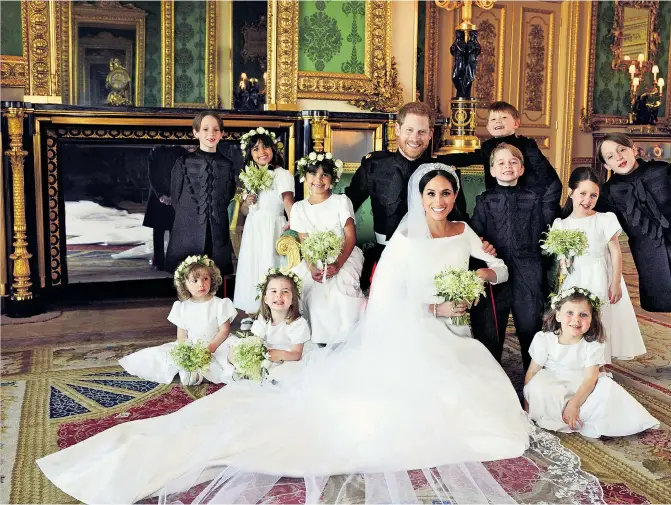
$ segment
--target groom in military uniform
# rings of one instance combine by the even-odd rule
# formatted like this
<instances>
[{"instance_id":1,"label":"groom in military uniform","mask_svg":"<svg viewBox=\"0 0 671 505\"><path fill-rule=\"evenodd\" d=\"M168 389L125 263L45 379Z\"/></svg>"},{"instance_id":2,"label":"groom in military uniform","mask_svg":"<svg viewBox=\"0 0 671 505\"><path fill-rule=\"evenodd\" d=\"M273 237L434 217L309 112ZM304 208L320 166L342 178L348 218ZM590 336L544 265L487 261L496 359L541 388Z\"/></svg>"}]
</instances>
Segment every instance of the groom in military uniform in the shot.
<instances>
[{"instance_id":1,"label":"groom in military uniform","mask_svg":"<svg viewBox=\"0 0 671 505\"><path fill-rule=\"evenodd\" d=\"M422 163L441 162L441 157L433 158L428 148L433 135L434 113L428 105L422 102L412 102L406 104L399 110L395 129L398 145L398 152L380 151L370 153L364 157L345 192L352 202L355 212L370 196L372 210L376 243L373 249L366 251L361 281L361 289L366 289L369 285L373 265L379 260L387 242L392 236L407 211L407 186L411 175ZM467 220L465 197L462 190L457 197L455 208L447 218L454 220Z\"/></svg>"}]
</instances>

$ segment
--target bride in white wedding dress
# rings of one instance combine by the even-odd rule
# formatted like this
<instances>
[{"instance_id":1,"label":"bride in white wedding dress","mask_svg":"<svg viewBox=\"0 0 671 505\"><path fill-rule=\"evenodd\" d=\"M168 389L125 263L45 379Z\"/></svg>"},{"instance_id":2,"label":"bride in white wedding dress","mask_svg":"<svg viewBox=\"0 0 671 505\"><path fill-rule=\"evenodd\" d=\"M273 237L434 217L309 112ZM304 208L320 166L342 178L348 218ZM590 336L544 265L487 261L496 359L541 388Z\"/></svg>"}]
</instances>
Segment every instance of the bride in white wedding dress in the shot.
<instances>
[{"instance_id":1,"label":"bride in white wedding dress","mask_svg":"<svg viewBox=\"0 0 671 505\"><path fill-rule=\"evenodd\" d=\"M515 503L480 462L520 457L531 446L534 456L550 458L546 474L538 468L560 502L601 500L597 480L580 470L577 457L562 449L556 438L535 428L527 419L508 377L482 344L466 335L467 327L451 328L443 317L460 310L451 303L439 303L434 312L433 276L447 266L467 268L470 255L485 260L489 268L479 270L481 277L498 283L507 280L507 269L502 261L482 252L480 240L465 223L447 221L459 184L450 167L428 163L417 170L409 182L409 212L390 242L377 269L365 318L342 346L314 351L303 370L278 385L236 382L169 415L122 424L38 461L40 468L61 490L86 503L129 503L159 493L161 502L175 502L183 491L198 483L210 481L194 502L225 503L257 503L282 476L305 478L306 503L317 503L328 483L333 501L353 500L347 486L366 489L354 501L370 503L416 503L427 498L416 493L407 471L422 470L434 499L463 503Z\"/></svg>"}]
</instances>

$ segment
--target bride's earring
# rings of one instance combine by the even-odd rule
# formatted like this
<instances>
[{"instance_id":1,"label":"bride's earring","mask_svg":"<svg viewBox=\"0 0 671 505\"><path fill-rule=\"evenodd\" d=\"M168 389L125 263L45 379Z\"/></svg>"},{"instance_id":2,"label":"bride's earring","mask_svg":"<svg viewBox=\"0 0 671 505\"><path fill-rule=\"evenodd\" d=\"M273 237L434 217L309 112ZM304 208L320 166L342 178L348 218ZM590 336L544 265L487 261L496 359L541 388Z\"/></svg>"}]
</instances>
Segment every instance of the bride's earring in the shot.
<instances>
[{"instance_id":1,"label":"bride's earring","mask_svg":"<svg viewBox=\"0 0 671 505\"><path fill-rule=\"evenodd\" d=\"M329 187L330 190L333 190L334 186L332 183Z\"/></svg>"}]
</instances>

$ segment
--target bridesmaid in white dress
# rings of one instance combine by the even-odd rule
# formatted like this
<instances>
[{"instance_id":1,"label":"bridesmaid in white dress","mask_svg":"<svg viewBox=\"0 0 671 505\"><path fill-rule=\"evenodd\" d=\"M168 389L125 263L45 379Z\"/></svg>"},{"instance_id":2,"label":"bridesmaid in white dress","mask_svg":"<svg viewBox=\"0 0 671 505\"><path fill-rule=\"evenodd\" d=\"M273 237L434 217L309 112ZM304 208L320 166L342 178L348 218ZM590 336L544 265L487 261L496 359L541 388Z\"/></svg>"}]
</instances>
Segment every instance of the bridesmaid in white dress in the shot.
<instances>
[{"instance_id":1,"label":"bridesmaid in white dress","mask_svg":"<svg viewBox=\"0 0 671 505\"><path fill-rule=\"evenodd\" d=\"M588 242L588 251L573 260L573 269L566 277L561 288L582 287L587 288L602 301L601 317L606 333L605 351L605 363L610 364L613 359L631 359L646 352L645 347L636 316L622 273L622 255L618 238L622 229L615 215L611 212L599 213L594 210L599 194L598 178L589 167L580 167L573 171L569 180L569 197L562 211L563 219L557 218L551 227L555 229L565 229L580 230L586 234Z\"/></svg>"},{"instance_id":2,"label":"bridesmaid in white dress","mask_svg":"<svg viewBox=\"0 0 671 505\"><path fill-rule=\"evenodd\" d=\"M275 134L260 127L244 135L241 140L245 166L253 163L261 167L266 167L273 171L273 183L271 188L262 192L258 195L248 195L241 205L241 212L246 216L237 266L235 288L233 300L236 308L251 314L259 311L259 302L256 298L257 294L255 287L262 275L271 267L281 267L282 260L275 248L277 242L287 225L285 214L289 216L294 203L295 183L293 176L288 170L282 168L283 160Z\"/></svg>"},{"instance_id":3,"label":"bridesmaid in white dress","mask_svg":"<svg viewBox=\"0 0 671 505\"><path fill-rule=\"evenodd\" d=\"M302 295L303 311L310 324L313 343L326 344L335 343L356 324L365 307L365 298L360 287L360 277L363 266L363 253L356 245L355 217L352 203L345 194L332 194L332 188L337 182L342 172L342 162L332 158L330 153L312 154L300 161L298 165L301 177L304 177L310 196L293 205L291 217L291 228L298 233L301 242L312 233L324 231L332 231L339 236L344 237L344 246L337 260L327 267L324 278L322 269L310 264L305 259L294 269L301 278L304 286Z\"/></svg>"},{"instance_id":4,"label":"bridesmaid in white dress","mask_svg":"<svg viewBox=\"0 0 671 505\"><path fill-rule=\"evenodd\" d=\"M191 256L179 265L175 272L174 281L180 300L174 303L167 319L178 327L177 342L171 342L155 347L143 349L121 359L119 363L129 374L160 383L169 384L178 372L183 385L199 385L204 378L214 383L225 383L231 381L234 369L228 361L228 340L230 332L230 323L235 319L237 312L228 298L221 299L213 295L222 284L221 273L212 260L204 256ZM212 354L212 359L207 369L202 373L189 373L179 368L170 357L170 351L182 340L199 341L206 345Z\"/></svg>"},{"instance_id":5,"label":"bridesmaid in white dress","mask_svg":"<svg viewBox=\"0 0 671 505\"><path fill-rule=\"evenodd\" d=\"M129 503L158 492L166 493L171 504L181 499L177 492L191 487L195 482L212 481L194 503L259 503L282 475L305 478L307 503L317 503L323 493L347 498L354 487L359 493L361 478L365 483L365 496L356 497L358 503L420 503L433 496L442 503L514 503L513 498L506 493L481 462L522 456L532 439L535 457L552 457L551 471L569 477L559 481L537 465L545 486L560 486L544 497L560 496L563 503L580 498L598 502L601 491L597 479L580 471L578 458L562 447L558 439L531 426L504 371L480 341L457 335L445 319L462 311L449 301L435 306L433 276L448 266L467 268L470 255L484 260L489 265L478 274L492 282L505 282L508 270L501 260L483 253L481 241L465 223L446 221L458 190L458 178L443 164L421 165L409 180L409 212L390 241L378 265L365 317L340 346L313 350L301 372L276 386L238 381L169 415L121 424L37 462L50 480L67 494L88 503ZM430 486L416 494L408 470L420 469ZM224 472L212 479L221 465L228 465Z\"/></svg>"},{"instance_id":6,"label":"bridesmaid in white dress","mask_svg":"<svg viewBox=\"0 0 671 505\"><path fill-rule=\"evenodd\" d=\"M603 331L598 309L600 302L594 294L583 288L569 288L553 298L551 309L544 319L544 330L536 334L530 348L532 361L525 378L524 396L527 403L530 417L542 428L562 432L578 432L587 437L596 438L603 436L626 436L659 426L659 422L648 413L645 408L609 376L599 373L599 367L605 363L604 353L605 349Z\"/></svg>"}]
</instances>

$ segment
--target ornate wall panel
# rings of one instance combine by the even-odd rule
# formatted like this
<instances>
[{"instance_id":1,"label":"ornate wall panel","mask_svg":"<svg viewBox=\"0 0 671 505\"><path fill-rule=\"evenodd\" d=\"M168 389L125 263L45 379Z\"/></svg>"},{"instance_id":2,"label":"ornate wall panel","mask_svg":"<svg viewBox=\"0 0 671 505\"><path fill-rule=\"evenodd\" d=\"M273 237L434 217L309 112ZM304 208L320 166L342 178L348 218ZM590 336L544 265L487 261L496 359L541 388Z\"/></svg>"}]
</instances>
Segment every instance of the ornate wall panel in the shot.
<instances>
[{"instance_id":1,"label":"ornate wall panel","mask_svg":"<svg viewBox=\"0 0 671 505\"><path fill-rule=\"evenodd\" d=\"M28 30L23 34L27 44L28 68L28 82L25 90L27 95L38 96L49 96L51 92L51 84L52 60L49 53L50 39L50 21L49 2L45 0L37 0L28 2L22 2L23 15L27 22L25 26Z\"/></svg>"},{"instance_id":2,"label":"ornate wall panel","mask_svg":"<svg viewBox=\"0 0 671 505\"><path fill-rule=\"evenodd\" d=\"M24 87L27 82L27 66L25 58L22 56L8 56L2 55L0 58L0 81L2 86L15 87Z\"/></svg>"},{"instance_id":3,"label":"ornate wall panel","mask_svg":"<svg viewBox=\"0 0 671 505\"><path fill-rule=\"evenodd\" d=\"M162 77L161 84L162 94L161 105L164 107L174 107L174 14L175 6L173 0L161 0L161 65Z\"/></svg>"},{"instance_id":4,"label":"ornate wall panel","mask_svg":"<svg viewBox=\"0 0 671 505\"><path fill-rule=\"evenodd\" d=\"M518 107L524 125L545 126L549 127L552 113L551 106L552 102L554 47L556 24L555 12L549 10L526 8L522 9L522 41L521 57L523 64L519 90Z\"/></svg>"},{"instance_id":5,"label":"ornate wall panel","mask_svg":"<svg viewBox=\"0 0 671 505\"><path fill-rule=\"evenodd\" d=\"M488 114L487 109L492 102L503 99L505 53L506 5L496 4L489 10L474 8L474 22L478 27L478 39L481 45L481 53L478 59L478 66L477 77L474 83L474 96L479 99L477 112L478 124L482 125L486 124Z\"/></svg>"}]
</instances>

